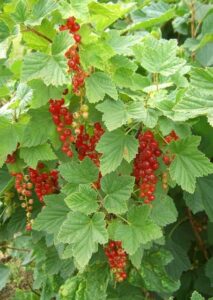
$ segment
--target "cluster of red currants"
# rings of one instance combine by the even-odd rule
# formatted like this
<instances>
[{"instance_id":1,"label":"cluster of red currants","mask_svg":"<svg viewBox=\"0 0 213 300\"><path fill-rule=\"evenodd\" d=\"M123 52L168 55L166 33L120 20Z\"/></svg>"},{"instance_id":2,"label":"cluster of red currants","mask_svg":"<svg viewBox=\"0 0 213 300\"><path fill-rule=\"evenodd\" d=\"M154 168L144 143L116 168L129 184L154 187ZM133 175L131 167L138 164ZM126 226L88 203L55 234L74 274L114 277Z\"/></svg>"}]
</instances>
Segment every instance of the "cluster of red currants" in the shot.
<instances>
[{"instance_id":1,"label":"cluster of red currants","mask_svg":"<svg viewBox=\"0 0 213 300\"><path fill-rule=\"evenodd\" d=\"M79 160L83 160L85 157L89 157L96 165L98 168L100 165L100 155L95 149L97 144L104 132L104 130L101 125L100 123L96 122L94 125L94 131L92 136L89 135L86 131L84 126L82 124L80 127L80 131L76 139L76 149L78 153L78 156ZM101 172L99 172L99 176L97 181L93 183L94 188L96 189L100 189L100 181L102 177Z\"/></svg>"},{"instance_id":2,"label":"cluster of red currants","mask_svg":"<svg viewBox=\"0 0 213 300\"><path fill-rule=\"evenodd\" d=\"M172 130L169 135L166 136L165 139L166 142L169 143L173 141L175 141L179 139L179 137L174 130Z\"/></svg>"},{"instance_id":3,"label":"cluster of red currants","mask_svg":"<svg viewBox=\"0 0 213 300\"><path fill-rule=\"evenodd\" d=\"M155 173L159 167L158 159L161 155L161 151L158 143L155 139L153 133L148 129L145 133L140 133L138 137L139 141L139 150L134 161L134 165L133 174L136 178L136 182L140 189L140 197L144 199L144 203L149 203L156 199L154 194L158 178Z\"/></svg>"},{"instance_id":4,"label":"cluster of red currants","mask_svg":"<svg viewBox=\"0 0 213 300\"><path fill-rule=\"evenodd\" d=\"M89 157L99 168L100 160L99 162L100 155L95 149L97 144L104 132L103 128L102 128L100 122L99 124L98 122L94 124L94 132L92 136L91 136L86 132L84 124L80 126L80 131L76 139L76 147L78 154L79 159L82 160L86 157Z\"/></svg>"},{"instance_id":5,"label":"cluster of red currants","mask_svg":"<svg viewBox=\"0 0 213 300\"><path fill-rule=\"evenodd\" d=\"M78 46L81 40L81 35L77 34L78 30L79 32L80 26L76 21L75 17L72 17L68 18L65 25L62 25L58 28L62 31L67 30L72 34L76 44L69 48L65 54L65 55L68 60L69 71L75 72L72 78L73 91L76 95L80 95L80 89L84 84L85 79L88 75L88 74L84 72L80 65L80 57L78 51L79 50Z\"/></svg>"},{"instance_id":6,"label":"cluster of red currants","mask_svg":"<svg viewBox=\"0 0 213 300\"><path fill-rule=\"evenodd\" d=\"M110 268L114 275L117 282L121 282L125 280L127 278L127 274L125 270L126 269L127 259L127 255L125 251L123 250L121 241L110 241L105 249L105 253L108 259L109 264Z\"/></svg>"},{"instance_id":7,"label":"cluster of red currants","mask_svg":"<svg viewBox=\"0 0 213 300\"><path fill-rule=\"evenodd\" d=\"M172 130L169 135L168 135L164 138L167 144L171 143L172 141L176 141L180 138L179 137L175 132L176 131ZM165 165L169 166L174 158L175 157L170 157L168 154L168 153L164 155L163 156L163 161L165 164Z\"/></svg>"},{"instance_id":8,"label":"cluster of red currants","mask_svg":"<svg viewBox=\"0 0 213 300\"><path fill-rule=\"evenodd\" d=\"M78 30L79 32L80 26L76 21L76 18L72 16L73 17L69 17L64 25L60 25L59 30L62 31L69 30L70 34L74 34L73 35L74 40L78 43L81 41L81 37L78 33L77 35Z\"/></svg>"},{"instance_id":9,"label":"cluster of red currants","mask_svg":"<svg viewBox=\"0 0 213 300\"><path fill-rule=\"evenodd\" d=\"M34 201L32 198L32 193L33 185L31 181L30 182L30 177L21 173L12 173L13 176L15 176L15 186L16 190L19 195L19 200L22 201L21 206L25 209L26 213L27 224L26 225L26 230L28 231L32 230L32 223L31 216L33 208L33 206L32 206Z\"/></svg>"},{"instance_id":10,"label":"cluster of red currants","mask_svg":"<svg viewBox=\"0 0 213 300\"><path fill-rule=\"evenodd\" d=\"M55 193L59 190L58 179L58 171L56 170L52 170L49 172L42 171L45 167L44 163L39 163L36 170L29 168L29 174L31 182L35 185L35 192L40 202L43 202L43 196L48 195Z\"/></svg>"},{"instance_id":11,"label":"cluster of red currants","mask_svg":"<svg viewBox=\"0 0 213 300\"><path fill-rule=\"evenodd\" d=\"M75 139L70 128L67 128L72 124L73 120L73 115L69 111L64 105L64 99L58 100L52 100L52 98L49 102L49 110L52 115L53 122L54 122L57 127L57 130L60 136L60 139L62 143L63 144L61 149L68 157L72 157L73 156L73 152L71 146Z\"/></svg>"}]
</instances>

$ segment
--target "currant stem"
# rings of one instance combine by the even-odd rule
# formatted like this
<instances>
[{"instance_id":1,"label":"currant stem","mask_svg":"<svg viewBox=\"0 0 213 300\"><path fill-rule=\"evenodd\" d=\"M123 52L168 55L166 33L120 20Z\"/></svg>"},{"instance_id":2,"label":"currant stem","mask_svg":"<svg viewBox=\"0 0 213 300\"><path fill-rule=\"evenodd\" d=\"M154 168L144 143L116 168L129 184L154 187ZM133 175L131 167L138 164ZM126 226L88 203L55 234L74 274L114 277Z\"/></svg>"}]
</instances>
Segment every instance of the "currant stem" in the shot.
<instances>
[{"instance_id":1,"label":"currant stem","mask_svg":"<svg viewBox=\"0 0 213 300\"><path fill-rule=\"evenodd\" d=\"M131 223L127 220L121 216L120 215L116 215L116 216L129 225L131 225Z\"/></svg>"},{"instance_id":2,"label":"currant stem","mask_svg":"<svg viewBox=\"0 0 213 300\"><path fill-rule=\"evenodd\" d=\"M30 31L41 37L46 40L50 43L54 42L53 41L45 35L43 33L39 32L33 28L29 26L27 26L25 31Z\"/></svg>"},{"instance_id":3,"label":"currant stem","mask_svg":"<svg viewBox=\"0 0 213 300\"><path fill-rule=\"evenodd\" d=\"M209 257L208 256L208 252L207 252L205 244L200 235L200 234L197 229L194 223L194 221L192 213L190 209L188 207L187 209L187 214L193 231L199 247L204 256L204 257L207 261Z\"/></svg>"}]
</instances>

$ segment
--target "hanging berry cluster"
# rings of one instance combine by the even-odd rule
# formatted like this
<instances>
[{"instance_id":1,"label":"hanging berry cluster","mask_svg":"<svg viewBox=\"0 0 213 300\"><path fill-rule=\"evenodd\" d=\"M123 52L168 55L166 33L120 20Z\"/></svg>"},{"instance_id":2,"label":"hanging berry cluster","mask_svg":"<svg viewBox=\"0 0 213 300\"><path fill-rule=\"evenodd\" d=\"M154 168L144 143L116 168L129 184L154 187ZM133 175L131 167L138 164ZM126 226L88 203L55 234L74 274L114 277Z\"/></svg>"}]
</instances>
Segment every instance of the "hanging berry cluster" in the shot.
<instances>
[{"instance_id":1,"label":"hanging berry cluster","mask_svg":"<svg viewBox=\"0 0 213 300\"><path fill-rule=\"evenodd\" d=\"M165 139L166 142L169 143L173 141L175 141L179 139L179 137L174 130L172 130L169 135L166 136Z\"/></svg>"},{"instance_id":2,"label":"hanging berry cluster","mask_svg":"<svg viewBox=\"0 0 213 300\"><path fill-rule=\"evenodd\" d=\"M108 259L109 264L110 268L114 275L114 277L117 282L121 282L125 280L127 278L127 274L125 270L126 269L127 259L127 255L125 251L123 250L121 241L110 241L105 249L105 253Z\"/></svg>"},{"instance_id":3,"label":"hanging berry cluster","mask_svg":"<svg viewBox=\"0 0 213 300\"><path fill-rule=\"evenodd\" d=\"M39 163L36 170L29 168L29 174L31 182L35 185L35 192L40 202L43 202L43 198L45 195L49 195L55 193L59 190L58 179L58 172L57 170L53 170L49 172L42 171L45 167L44 163Z\"/></svg>"},{"instance_id":4,"label":"hanging berry cluster","mask_svg":"<svg viewBox=\"0 0 213 300\"><path fill-rule=\"evenodd\" d=\"M166 143L168 144L172 142L172 141L176 141L180 138L179 137L175 132L176 131L172 130L169 135L168 135L164 138ZM164 155L163 156L163 161L165 165L169 166L174 158L175 157L171 157L168 152Z\"/></svg>"},{"instance_id":5,"label":"hanging berry cluster","mask_svg":"<svg viewBox=\"0 0 213 300\"><path fill-rule=\"evenodd\" d=\"M80 131L76 139L76 149L78 153L78 156L79 160L83 160L85 157L89 157L96 165L98 168L100 165L100 155L95 149L97 144L104 132L104 131L100 123L96 122L94 125L94 131L92 136L89 135L86 131L85 127L82 124L80 127ZM94 188L96 189L100 189L100 181L102 177L101 172L99 172L99 176L97 181L93 183Z\"/></svg>"},{"instance_id":6,"label":"hanging berry cluster","mask_svg":"<svg viewBox=\"0 0 213 300\"><path fill-rule=\"evenodd\" d=\"M158 179L155 173L159 169L158 157L161 156L161 151L158 143L155 139L153 133L148 129L145 133L140 133L138 137L139 143L139 148L138 153L134 161L134 165L133 174L136 178L136 182L140 189L140 197L144 199L144 203L149 203L155 199L154 193L156 188L156 186Z\"/></svg>"},{"instance_id":7,"label":"hanging berry cluster","mask_svg":"<svg viewBox=\"0 0 213 300\"><path fill-rule=\"evenodd\" d=\"M53 122L54 122L57 127L57 130L60 136L60 139L62 143L62 147L61 149L68 157L72 157L73 156L73 152L71 146L75 139L70 128L68 127L72 124L73 120L73 116L69 111L64 105L64 99L58 100L52 100L52 98L49 102L49 110L52 115Z\"/></svg>"},{"instance_id":8,"label":"hanging berry cluster","mask_svg":"<svg viewBox=\"0 0 213 300\"><path fill-rule=\"evenodd\" d=\"M86 157L89 157L99 168L100 160L99 162L100 155L95 149L97 144L104 132L103 128L102 128L100 122L99 124L98 122L94 124L94 132L92 136L86 133L85 126L83 125L80 126L80 131L76 139L76 147L78 154L79 159L82 160Z\"/></svg>"},{"instance_id":9,"label":"hanging berry cluster","mask_svg":"<svg viewBox=\"0 0 213 300\"><path fill-rule=\"evenodd\" d=\"M71 47L69 48L65 54L65 55L68 60L69 71L71 71L74 73L72 79L73 91L76 95L80 95L80 88L83 87L86 76L87 78L87 73L84 72L80 65L80 57L78 53L79 49L79 44L81 40L81 36L77 33L79 31L80 27L80 26L76 21L75 17L71 17L67 19L66 24L59 27L60 31L69 30L70 34L72 34L73 37L76 43Z\"/></svg>"},{"instance_id":10,"label":"hanging berry cluster","mask_svg":"<svg viewBox=\"0 0 213 300\"><path fill-rule=\"evenodd\" d=\"M26 230L30 231L31 229L32 231L32 223L31 216L33 208L33 206L32 206L34 201L32 198L32 193L33 185L31 181L30 182L30 177L21 173L14 173L11 175L15 176L15 186L16 190L19 195L19 200L22 201L21 206L25 209L26 213L26 220L27 218L26 226Z\"/></svg>"}]
</instances>

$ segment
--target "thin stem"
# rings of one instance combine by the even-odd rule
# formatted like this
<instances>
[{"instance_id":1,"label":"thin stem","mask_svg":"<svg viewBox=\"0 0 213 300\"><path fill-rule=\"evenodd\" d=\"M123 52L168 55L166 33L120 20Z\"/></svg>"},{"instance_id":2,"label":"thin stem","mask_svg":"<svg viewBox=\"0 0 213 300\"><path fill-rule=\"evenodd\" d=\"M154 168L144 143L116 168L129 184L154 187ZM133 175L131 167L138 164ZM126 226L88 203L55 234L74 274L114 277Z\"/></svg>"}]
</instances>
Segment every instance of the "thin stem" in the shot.
<instances>
[{"instance_id":1,"label":"thin stem","mask_svg":"<svg viewBox=\"0 0 213 300\"><path fill-rule=\"evenodd\" d=\"M195 25L195 4L194 0L191 0L190 6L191 12L191 37L194 38L195 38L196 34Z\"/></svg>"},{"instance_id":2,"label":"thin stem","mask_svg":"<svg viewBox=\"0 0 213 300\"><path fill-rule=\"evenodd\" d=\"M130 225L130 222L121 216L120 215L116 215L116 216L129 225Z\"/></svg>"},{"instance_id":3,"label":"thin stem","mask_svg":"<svg viewBox=\"0 0 213 300\"><path fill-rule=\"evenodd\" d=\"M154 73L153 75L153 79L155 86L156 84L157 90L158 92L159 90L159 80L158 73Z\"/></svg>"},{"instance_id":4,"label":"thin stem","mask_svg":"<svg viewBox=\"0 0 213 300\"><path fill-rule=\"evenodd\" d=\"M37 30L29 26L27 26L26 29L26 31L30 31L41 37L46 40L50 43L54 42L48 37L42 33L37 31Z\"/></svg>"},{"instance_id":5,"label":"thin stem","mask_svg":"<svg viewBox=\"0 0 213 300\"><path fill-rule=\"evenodd\" d=\"M196 37L195 20L195 4L194 0L191 0L190 6L191 14L191 37L194 38ZM195 53L194 50L191 54L191 57L193 61L195 58Z\"/></svg>"},{"instance_id":6,"label":"thin stem","mask_svg":"<svg viewBox=\"0 0 213 300\"><path fill-rule=\"evenodd\" d=\"M199 30L202 23L202 21L199 21L197 26L195 30L195 38L197 35Z\"/></svg>"},{"instance_id":7,"label":"thin stem","mask_svg":"<svg viewBox=\"0 0 213 300\"><path fill-rule=\"evenodd\" d=\"M127 135L128 133L136 127L138 126L138 123L135 124L130 128L127 130L125 134Z\"/></svg>"},{"instance_id":8,"label":"thin stem","mask_svg":"<svg viewBox=\"0 0 213 300\"><path fill-rule=\"evenodd\" d=\"M184 217L184 218L178 221L171 230L168 235L168 238L171 238L176 229L183 223L189 219L188 217Z\"/></svg>"},{"instance_id":9,"label":"thin stem","mask_svg":"<svg viewBox=\"0 0 213 300\"><path fill-rule=\"evenodd\" d=\"M140 133L142 129L142 124L141 124L135 136L137 138L138 138Z\"/></svg>"},{"instance_id":10,"label":"thin stem","mask_svg":"<svg viewBox=\"0 0 213 300\"><path fill-rule=\"evenodd\" d=\"M169 144L160 132L158 129L158 133L163 140L167 145Z\"/></svg>"},{"instance_id":11,"label":"thin stem","mask_svg":"<svg viewBox=\"0 0 213 300\"><path fill-rule=\"evenodd\" d=\"M29 252L32 250L20 248L12 247L6 245L4 246L5 245L0 245L1 248L6 248L7 249L19 251L24 252Z\"/></svg>"},{"instance_id":12,"label":"thin stem","mask_svg":"<svg viewBox=\"0 0 213 300\"><path fill-rule=\"evenodd\" d=\"M27 283L31 291L35 294L40 297L41 295L41 294L34 290L29 282Z\"/></svg>"},{"instance_id":13,"label":"thin stem","mask_svg":"<svg viewBox=\"0 0 213 300\"><path fill-rule=\"evenodd\" d=\"M208 260L208 252L207 252L205 244L200 235L200 234L197 229L195 225L192 213L188 207L187 210L187 214L193 231L198 245L206 260Z\"/></svg>"}]
</instances>

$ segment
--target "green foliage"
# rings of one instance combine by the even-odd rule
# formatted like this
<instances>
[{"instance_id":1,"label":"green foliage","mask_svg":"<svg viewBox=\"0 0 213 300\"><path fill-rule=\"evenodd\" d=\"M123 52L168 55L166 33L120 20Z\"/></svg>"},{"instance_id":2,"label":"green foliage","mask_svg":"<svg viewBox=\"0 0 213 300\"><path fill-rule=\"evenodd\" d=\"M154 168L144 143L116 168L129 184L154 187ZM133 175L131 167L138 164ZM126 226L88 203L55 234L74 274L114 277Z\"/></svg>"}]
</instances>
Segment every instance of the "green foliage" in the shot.
<instances>
[{"instance_id":1,"label":"green foliage","mask_svg":"<svg viewBox=\"0 0 213 300\"><path fill-rule=\"evenodd\" d=\"M0 266L1 277L0 282L0 290L2 290L4 288L8 281L10 274L10 269L8 267L1 263Z\"/></svg>"},{"instance_id":2,"label":"green foliage","mask_svg":"<svg viewBox=\"0 0 213 300\"><path fill-rule=\"evenodd\" d=\"M101 181L101 186L103 191L106 195L104 198L104 206L107 210L110 213L121 214L127 211L127 201L130 197L133 189L134 184L134 180L132 177L128 176L118 176L114 173L111 173L111 174L104 176Z\"/></svg>"},{"instance_id":3,"label":"green foliage","mask_svg":"<svg viewBox=\"0 0 213 300\"><path fill-rule=\"evenodd\" d=\"M105 133L100 140L96 148L100 153L103 153L103 156L101 158L101 173L104 175L116 170L117 168L121 163L124 158L127 162L131 162L135 156L137 152L138 144L136 139L132 136L126 134L121 130L119 129L112 132L113 133L107 132Z\"/></svg>"},{"instance_id":4,"label":"green foliage","mask_svg":"<svg viewBox=\"0 0 213 300\"><path fill-rule=\"evenodd\" d=\"M95 0L4 0L0 4L0 218L0 299L9 286L15 287L11 299L72 300L101 300L190 299L194 300L211 299L213 288L213 251L212 247L213 219L212 189L213 183L213 149L212 136L213 116L212 1L143 1L123 0L117 1ZM72 21L71 16L75 17L79 27L64 30ZM115 260L121 255L124 261ZM154 135L152 141L149 131Z\"/></svg>"},{"instance_id":5,"label":"green foliage","mask_svg":"<svg viewBox=\"0 0 213 300\"><path fill-rule=\"evenodd\" d=\"M98 170L94 164L90 159L86 158L86 159L81 162L82 163L75 162L65 163L60 166L60 171L64 179L71 183L76 184L84 184L91 183L97 180L98 174Z\"/></svg>"},{"instance_id":6,"label":"green foliage","mask_svg":"<svg viewBox=\"0 0 213 300\"><path fill-rule=\"evenodd\" d=\"M129 210L127 219L128 223L126 225L121 223L117 224L115 231L115 239L117 240L121 239L123 243L123 247L128 254L133 255L137 250L141 244L145 245L145 244L161 237L162 237L162 233L159 226L158 226L149 218L150 210L146 205L141 207L135 207Z\"/></svg>"},{"instance_id":7,"label":"green foliage","mask_svg":"<svg viewBox=\"0 0 213 300\"><path fill-rule=\"evenodd\" d=\"M178 184L185 190L191 193L193 193L195 189L196 178L204 176L209 174L213 172L212 164L208 160L197 148L200 142L200 138L195 136L189 137L176 142L171 144L170 148L172 152L176 155L174 160L171 165L170 169L170 173L173 179L175 179Z\"/></svg>"},{"instance_id":8,"label":"green foliage","mask_svg":"<svg viewBox=\"0 0 213 300\"><path fill-rule=\"evenodd\" d=\"M91 218L82 213L78 212L72 212L68 214L67 218L62 225L59 233L58 240L65 243L73 244L73 255L77 262L80 268L84 268L89 261L93 253L98 250L98 243L102 244L106 243L108 237L107 232L105 227L104 214L102 213L95 213Z\"/></svg>"},{"instance_id":9,"label":"green foliage","mask_svg":"<svg viewBox=\"0 0 213 300\"><path fill-rule=\"evenodd\" d=\"M100 72L97 72L93 74L86 80L86 86L87 96L90 103L94 103L98 102L103 99L106 94L110 96L114 99L117 100L118 97L115 85L114 84L109 77L105 74Z\"/></svg>"}]
</instances>

